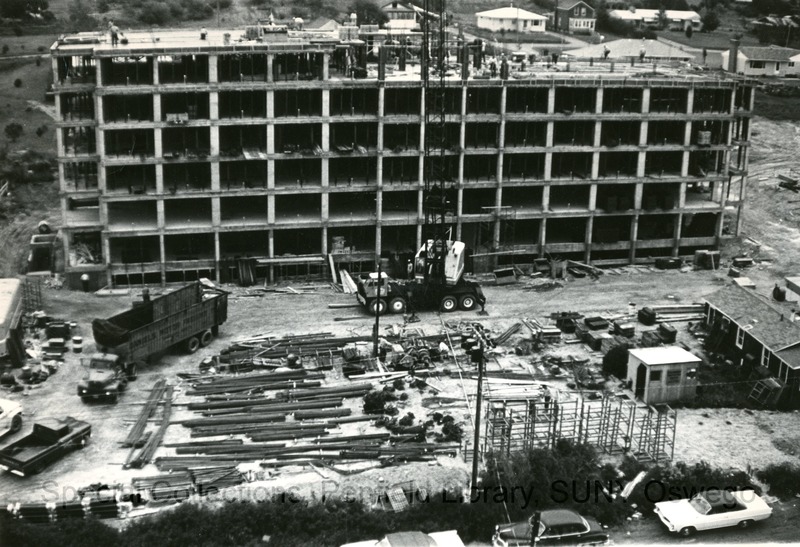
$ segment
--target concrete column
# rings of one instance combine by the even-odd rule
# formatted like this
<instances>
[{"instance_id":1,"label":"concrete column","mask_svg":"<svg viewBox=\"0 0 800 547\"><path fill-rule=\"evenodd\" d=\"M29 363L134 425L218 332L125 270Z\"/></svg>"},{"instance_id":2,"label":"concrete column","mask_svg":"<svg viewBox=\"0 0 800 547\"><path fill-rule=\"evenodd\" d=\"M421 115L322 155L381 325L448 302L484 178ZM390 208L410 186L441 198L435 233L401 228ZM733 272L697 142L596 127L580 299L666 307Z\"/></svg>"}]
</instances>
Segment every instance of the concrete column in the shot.
<instances>
[{"instance_id":1,"label":"concrete column","mask_svg":"<svg viewBox=\"0 0 800 547\"><path fill-rule=\"evenodd\" d=\"M685 123L685 132L683 144L685 146L690 146L692 143L691 136L692 138L692 129L693 129L691 120Z\"/></svg>"},{"instance_id":2,"label":"concrete column","mask_svg":"<svg viewBox=\"0 0 800 547\"><path fill-rule=\"evenodd\" d=\"M600 121L596 121L594 126L593 145L596 149L601 146L602 124ZM602 88L599 90L602 91Z\"/></svg>"},{"instance_id":3,"label":"concrete column","mask_svg":"<svg viewBox=\"0 0 800 547\"><path fill-rule=\"evenodd\" d=\"M267 190L275 190L275 160L268 160L267 183ZM327 180L324 176L323 178L323 185ZM323 160L323 168L327 160Z\"/></svg>"},{"instance_id":4,"label":"concrete column","mask_svg":"<svg viewBox=\"0 0 800 547\"><path fill-rule=\"evenodd\" d=\"M674 226L673 227L673 246L671 252L671 257L679 257L679 245L681 234L682 224L682 220L683 214L679 213L673 217Z\"/></svg>"},{"instance_id":5,"label":"concrete column","mask_svg":"<svg viewBox=\"0 0 800 547\"><path fill-rule=\"evenodd\" d=\"M629 262L632 263L635 261L636 254L636 250L638 235L638 222L639 218L638 214L636 214L631 217L630 244L629 253Z\"/></svg>"},{"instance_id":6,"label":"concrete column","mask_svg":"<svg viewBox=\"0 0 800 547\"><path fill-rule=\"evenodd\" d=\"M267 82L272 83L274 80L273 68L274 60L274 54L267 54Z\"/></svg>"},{"instance_id":7,"label":"concrete column","mask_svg":"<svg viewBox=\"0 0 800 547\"><path fill-rule=\"evenodd\" d=\"M165 203L163 199L159 199L156 201L157 213L157 228L162 231L165 227L166 222L165 217Z\"/></svg>"},{"instance_id":8,"label":"concrete column","mask_svg":"<svg viewBox=\"0 0 800 547\"><path fill-rule=\"evenodd\" d=\"M105 264L110 265L111 263L110 246L109 239L107 233L103 232L101 234L101 241L102 251L104 259ZM109 268L106 272L106 283L109 287L113 287L113 277Z\"/></svg>"},{"instance_id":9,"label":"concrete column","mask_svg":"<svg viewBox=\"0 0 800 547\"><path fill-rule=\"evenodd\" d=\"M637 166L636 177L641 178L645 177L646 161L646 152L640 151L638 154Z\"/></svg>"},{"instance_id":10,"label":"concrete column","mask_svg":"<svg viewBox=\"0 0 800 547\"><path fill-rule=\"evenodd\" d=\"M210 165L210 173L211 177L210 184L210 188L212 192L219 192L221 189L221 179L220 166L219 162L214 161Z\"/></svg>"},{"instance_id":11,"label":"concrete column","mask_svg":"<svg viewBox=\"0 0 800 547\"><path fill-rule=\"evenodd\" d=\"M501 229L501 221L499 215L501 210L502 202L502 188L498 186L496 193L495 205L497 213L497 215L495 218L493 236L492 249L495 250L500 248Z\"/></svg>"},{"instance_id":12,"label":"concrete column","mask_svg":"<svg viewBox=\"0 0 800 547\"><path fill-rule=\"evenodd\" d=\"M65 167L63 163L58 163L57 168L58 172L59 188L62 193L67 191L67 185L66 178ZM62 219L66 218L66 215L64 211L62 211ZM58 131L55 132L58 133Z\"/></svg>"},{"instance_id":13,"label":"concrete column","mask_svg":"<svg viewBox=\"0 0 800 547\"><path fill-rule=\"evenodd\" d=\"M320 195L321 199L321 222L327 223L329 219L330 199L330 195L328 192L324 192Z\"/></svg>"},{"instance_id":14,"label":"concrete column","mask_svg":"<svg viewBox=\"0 0 800 547\"><path fill-rule=\"evenodd\" d=\"M686 113L689 114L693 114L694 110L693 108L694 96L694 88L690 87L687 91L687 108Z\"/></svg>"},{"instance_id":15,"label":"concrete column","mask_svg":"<svg viewBox=\"0 0 800 547\"><path fill-rule=\"evenodd\" d=\"M153 85L160 85L159 70L159 64L158 55L153 55L153 64L152 62L153 69L153 73L152 77Z\"/></svg>"},{"instance_id":16,"label":"concrete column","mask_svg":"<svg viewBox=\"0 0 800 547\"><path fill-rule=\"evenodd\" d=\"M603 111L604 88L602 86L597 88L596 101L596 105L595 112L600 115Z\"/></svg>"},{"instance_id":17,"label":"concrete column","mask_svg":"<svg viewBox=\"0 0 800 547\"><path fill-rule=\"evenodd\" d=\"M647 115L650 111L650 103L651 89L646 87L642 91L642 113Z\"/></svg>"},{"instance_id":18,"label":"concrete column","mask_svg":"<svg viewBox=\"0 0 800 547\"><path fill-rule=\"evenodd\" d=\"M599 163L600 153L595 151L592 155L591 176L591 180L597 180L599 177Z\"/></svg>"},{"instance_id":19,"label":"concrete column","mask_svg":"<svg viewBox=\"0 0 800 547\"><path fill-rule=\"evenodd\" d=\"M689 170L689 161L690 151L684 151L682 157L681 173L681 177L687 177Z\"/></svg>"},{"instance_id":20,"label":"concrete column","mask_svg":"<svg viewBox=\"0 0 800 547\"><path fill-rule=\"evenodd\" d=\"M220 271L221 253L219 231L215 230L213 234L214 236L214 240L215 270L216 279L220 279Z\"/></svg>"},{"instance_id":21,"label":"concrete column","mask_svg":"<svg viewBox=\"0 0 800 547\"><path fill-rule=\"evenodd\" d=\"M209 83L219 83L218 74L218 65L219 55L208 55L209 75Z\"/></svg>"},{"instance_id":22,"label":"concrete column","mask_svg":"<svg viewBox=\"0 0 800 547\"><path fill-rule=\"evenodd\" d=\"M549 212L550 208L549 209L550 191L550 185L542 187L542 212Z\"/></svg>"},{"instance_id":23,"label":"concrete column","mask_svg":"<svg viewBox=\"0 0 800 547\"><path fill-rule=\"evenodd\" d=\"M588 264L591 260L592 234L593 234L593 223L594 217L590 215L587 219L585 233L585 241L584 262Z\"/></svg>"},{"instance_id":24,"label":"concrete column","mask_svg":"<svg viewBox=\"0 0 800 547\"><path fill-rule=\"evenodd\" d=\"M552 152L545 152L545 159L543 173L543 179L547 181L551 180L552 170Z\"/></svg>"},{"instance_id":25,"label":"concrete column","mask_svg":"<svg viewBox=\"0 0 800 547\"><path fill-rule=\"evenodd\" d=\"M51 55L51 69L53 76L53 80L56 85L58 85L63 83L59 78L58 64L60 57L54 56L56 55ZM99 63L100 62L96 63L97 67L97 72L99 75Z\"/></svg>"},{"instance_id":26,"label":"concrete column","mask_svg":"<svg viewBox=\"0 0 800 547\"><path fill-rule=\"evenodd\" d=\"M321 123L321 141L320 146L325 153L330 151L330 123Z\"/></svg>"},{"instance_id":27,"label":"concrete column","mask_svg":"<svg viewBox=\"0 0 800 547\"><path fill-rule=\"evenodd\" d=\"M330 186L329 163L330 160L327 158L323 158L321 161L321 187L325 188Z\"/></svg>"},{"instance_id":28,"label":"concrete column","mask_svg":"<svg viewBox=\"0 0 800 547\"><path fill-rule=\"evenodd\" d=\"M640 125L639 146L647 146L649 126L649 122L647 120L643 120Z\"/></svg>"},{"instance_id":29,"label":"concrete column","mask_svg":"<svg viewBox=\"0 0 800 547\"><path fill-rule=\"evenodd\" d=\"M597 207L596 205L597 199L597 194L598 184L590 184L590 190L588 207L590 211L595 211Z\"/></svg>"},{"instance_id":30,"label":"concrete column","mask_svg":"<svg viewBox=\"0 0 800 547\"><path fill-rule=\"evenodd\" d=\"M164 234L159 234L159 243L160 271L161 283L162 287L166 285L166 257L165 242L165 238Z\"/></svg>"},{"instance_id":31,"label":"concrete column","mask_svg":"<svg viewBox=\"0 0 800 547\"><path fill-rule=\"evenodd\" d=\"M330 59L330 55L328 52L323 52L322 80L326 81L330 79L329 68Z\"/></svg>"},{"instance_id":32,"label":"concrete column","mask_svg":"<svg viewBox=\"0 0 800 547\"><path fill-rule=\"evenodd\" d=\"M268 233L268 258L274 258L274 230L269 228ZM275 283L274 265L270 265L269 268L268 278L270 283Z\"/></svg>"},{"instance_id":33,"label":"concrete column","mask_svg":"<svg viewBox=\"0 0 800 547\"><path fill-rule=\"evenodd\" d=\"M217 120L220 118L219 113L219 93L216 91L210 91L209 94L209 120Z\"/></svg>"},{"instance_id":34,"label":"concrete column","mask_svg":"<svg viewBox=\"0 0 800 547\"><path fill-rule=\"evenodd\" d=\"M275 203L276 195L269 195L267 205L268 205L267 212L267 217L268 225L274 225L275 221ZM270 247L270 257L272 257L272 250ZM272 238L269 240L272 241Z\"/></svg>"},{"instance_id":35,"label":"concrete column","mask_svg":"<svg viewBox=\"0 0 800 547\"><path fill-rule=\"evenodd\" d=\"M211 197L211 201L212 227L218 228L221 224L221 212L220 197Z\"/></svg>"},{"instance_id":36,"label":"concrete column","mask_svg":"<svg viewBox=\"0 0 800 547\"><path fill-rule=\"evenodd\" d=\"M156 158L162 158L163 156L162 128L154 128L154 154ZM212 155L214 155L213 150L213 139L212 142Z\"/></svg>"},{"instance_id":37,"label":"concrete column","mask_svg":"<svg viewBox=\"0 0 800 547\"><path fill-rule=\"evenodd\" d=\"M718 212L716 217L715 232L716 243L718 246L721 242L723 226L724 212Z\"/></svg>"},{"instance_id":38,"label":"concrete column","mask_svg":"<svg viewBox=\"0 0 800 547\"><path fill-rule=\"evenodd\" d=\"M635 186L633 210L638 211L642 209L642 203L643 189L644 183L639 182Z\"/></svg>"},{"instance_id":39,"label":"concrete column","mask_svg":"<svg viewBox=\"0 0 800 547\"><path fill-rule=\"evenodd\" d=\"M96 57L95 68L96 76L95 74L96 83L97 87L102 87L104 84L102 76L102 72L103 74L101 59ZM54 57L54 63L56 60Z\"/></svg>"},{"instance_id":40,"label":"concrete column","mask_svg":"<svg viewBox=\"0 0 800 547\"><path fill-rule=\"evenodd\" d=\"M160 93L153 93L153 121L158 122L162 121L162 97Z\"/></svg>"},{"instance_id":41,"label":"concrete column","mask_svg":"<svg viewBox=\"0 0 800 547\"><path fill-rule=\"evenodd\" d=\"M163 164L155 164L155 176L156 194L163 195L165 191L164 188L164 177L163 172L164 168Z\"/></svg>"},{"instance_id":42,"label":"concrete column","mask_svg":"<svg viewBox=\"0 0 800 547\"><path fill-rule=\"evenodd\" d=\"M266 118L269 120L274 119L275 116L274 111L274 90L266 90Z\"/></svg>"},{"instance_id":43,"label":"concrete column","mask_svg":"<svg viewBox=\"0 0 800 547\"><path fill-rule=\"evenodd\" d=\"M328 237L327 235L328 231L327 227L323 226L321 230L321 254L326 255L329 253L328 248Z\"/></svg>"},{"instance_id":44,"label":"concrete column","mask_svg":"<svg viewBox=\"0 0 800 547\"><path fill-rule=\"evenodd\" d=\"M210 148L210 157L219 157L220 152L219 126L212 126L209 128Z\"/></svg>"},{"instance_id":45,"label":"concrete column","mask_svg":"<svg viewBox=\"0 0 800 547\"><path fill-rule=\"evenodd\" d=\"M541 256L544 252L546 245L547 220L547 218L542 218L540 225L539 238L538 244L539 246L539 250L538 254Z\"/></svg>"},{"instance_id":46,"label":"concrete column","mask_svg":"<svg viewBox=\"0 0 800 547\"><path fill-rule=\"evenodd\" d=\"M62 128L58 128L55 130L56 136L56 145L57 155L63 158L66 154L64 147L63 132L67 130ZM97 135L98 132L96 130L96 142L98 142Z\"/></svg>"},{"instance_id":47,"label":"concrete column","mask_svg":"<svg viewBox=\"0 0 800 547\"><path fill-rule=\"evenodd\" d=\"M321 89L321 98L322 102L321 107L321 114L324 119L330 116L330 89Z\"/></svg>"},{"instance_id":48,"label":"concrete column","mask_svg":"<svg viewBox=\"0 0 800 547\"><path fill-rule=\"evenodd\" d=\"M379 188L376 192L376 207L375 212L376 216L375 235L375 254L379 257L382 251L382 192Z\"/></svg>"},{"instance_id":49,"label":"concrete column","mask_svg":"<svg viewBox=\"0 0 800 547\"><path fill-rule=\"evenodd\" d=\"M268 154L275 154L275 147L274 140L275 126L271 123L266 124L266 143L267 147L266 152Z\"/></svg>"},{"instance_id":50,"label":"concrete column","mask_svg":"<svg viewBox=\"0 0 800 547\"><path fill-rule=\"evenodd\" d=\"M546 136L545 146L549 148L554 146L554 121L547 121Z\"/></svg>"},{"instance_id":51,"label":"concrete column","mask_svg":"<svg viewBox=\"0 0 800 547\"><path fill-rule=\"evenodd\" d=\"M463 207L464 191L463 187L459 187L457 190L456 217L458 219L456 225L456 233L455 240L462 240L462 233L463 229L462 216ZM416 249L419 249L421 242L417 245ZM421 210L421 200L420 202L420 212Z\"/></svg>"},{"instance_id":52,"label":"concrete column","mask_svg":"<svg viewBox=\"0 0 800 547\"><path fill-rule=\"evenodd\" d=\"M547 113L552 115L555 111L555 87L550 87L548 90L548 100Z\"/></svg>"}]
</instances>

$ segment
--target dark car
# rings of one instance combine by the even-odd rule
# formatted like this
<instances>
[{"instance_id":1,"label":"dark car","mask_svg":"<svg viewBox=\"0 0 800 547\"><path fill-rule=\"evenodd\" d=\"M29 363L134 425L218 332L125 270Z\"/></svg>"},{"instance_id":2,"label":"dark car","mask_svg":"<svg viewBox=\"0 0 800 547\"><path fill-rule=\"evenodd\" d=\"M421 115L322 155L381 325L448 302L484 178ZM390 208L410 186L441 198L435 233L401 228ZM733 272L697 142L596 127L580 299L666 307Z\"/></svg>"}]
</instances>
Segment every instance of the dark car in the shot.
<instances>
[{"instance_id":1,"label":"dark car","mask_svg":"<svg viewBox=\"0 0 800 547\"><path fill-rule=\"evenodd\" d=\"M574 511L565 509L554 509L541 511L536 545L602 545L608 542L609 536L594 519L582 516ZM531 546L531 522L529 520L503 525L497 525L492 543L493 547Z\"/></svg>"}]
</instances>

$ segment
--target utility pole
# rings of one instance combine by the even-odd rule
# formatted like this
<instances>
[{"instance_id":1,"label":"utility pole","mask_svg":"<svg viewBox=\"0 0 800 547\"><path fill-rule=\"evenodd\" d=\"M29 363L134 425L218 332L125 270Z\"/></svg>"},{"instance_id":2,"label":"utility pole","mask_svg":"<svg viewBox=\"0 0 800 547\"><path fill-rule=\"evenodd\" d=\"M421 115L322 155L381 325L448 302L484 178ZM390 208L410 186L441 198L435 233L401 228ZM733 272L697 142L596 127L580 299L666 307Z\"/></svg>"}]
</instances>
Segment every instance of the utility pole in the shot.
<instances>
[{"instance_id":1,"label":"utility pole","mask_svg":"<svg viewBox=\"0 0 800 547\"><path fill-rule=\"evenodd\" d=\"M478 369L477 392L474 426L474 440L472 460L471 487L471 493L477 489L478 467L479 455L481 406L482 402L482 386L485 364L485 349L483 336L478 334L479 346L471 351L478 351Z\"/></svg>"}]
</instances>

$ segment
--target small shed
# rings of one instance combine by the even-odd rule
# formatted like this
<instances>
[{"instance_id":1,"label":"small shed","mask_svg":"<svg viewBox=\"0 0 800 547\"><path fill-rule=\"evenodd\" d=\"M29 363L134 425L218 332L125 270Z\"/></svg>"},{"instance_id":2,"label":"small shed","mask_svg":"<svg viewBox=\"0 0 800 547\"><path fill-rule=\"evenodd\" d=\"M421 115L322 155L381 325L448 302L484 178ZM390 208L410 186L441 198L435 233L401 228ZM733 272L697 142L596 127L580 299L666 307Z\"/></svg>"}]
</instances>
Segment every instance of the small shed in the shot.
<instances>
[{"instance_id":1,"label":"small shed","mask_svg":"<svg viewBox=\"0 0 800 547\"><path fill-rule=\"evenodd\" d=\"M627 371L627 383L634 391L636 398L648 404L653 404L692 400L695 396L698 382L698 368L701 361L698 357L679 347L663 347L639 348L629 350L629 357Z\"/></svg>"}]
</instances>

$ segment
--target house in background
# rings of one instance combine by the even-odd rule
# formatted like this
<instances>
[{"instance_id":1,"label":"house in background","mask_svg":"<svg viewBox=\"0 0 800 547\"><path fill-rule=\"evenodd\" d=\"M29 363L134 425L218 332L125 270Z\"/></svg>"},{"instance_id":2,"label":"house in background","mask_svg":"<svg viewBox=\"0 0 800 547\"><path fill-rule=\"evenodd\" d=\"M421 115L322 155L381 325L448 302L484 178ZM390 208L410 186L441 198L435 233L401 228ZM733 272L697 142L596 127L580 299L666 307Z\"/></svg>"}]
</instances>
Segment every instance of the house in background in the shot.
<instances>
[{"instance_id":1,"label":"house in background","mask_svg":"<svg viewBox=\"0 0 800 547\"><path fill-rule=\"evenodd\" d=\"M698 369L701 359L680 347L652 347L632 349L628 351L629 357L627 371L627 382L637 398L648 404L669 403L679 401L689 401L695 398L698 384Z\"/></svg>"},{"instance_id":2,"label":"house in background","mask_svg":"<svg viewBox=\"0 0 800 547\"><path fill-rule=\"evenodd\" d=\"M334 32L338 33L338 31L341 26L337 21L326 17L319 17L304 25L305 30L330 32Z\"/></svg>"},{"instance_id":3,"label":"house in background","mask_svg":"<svg viewBox=\"0 0 800 547\"><path fill-rule=\"evenodd\" d=\"M595 11L590 5L583 1L579 0L571 5L564 7L558 6L553 15L553 26L555 30L572 34L590 34L594 33L596 20Z\"/></svg>"},{"instance_id":4,"label":"house in background","mask_svg":"<svg viewBox=\"0 0 800 547\"><path fill-rule=\"evenodd\" d=\"M631 7L629 10L613 10L609 11L609 18L620 20L631 24L638 28L660 28L662 24L661 18L662 11L654 9L639 9ZM665 19L663 23L665 27L671 30L684 30L690 26L695 30L700 30L702 23L700 15L696 11L676 10L664 10L663 14Z\"/></svg>"},{"instance_id":5,"label":"house in background","mask_svg":"<svg viewBox=\"0 0 800 547\"><path fill-rule=\"evenodd\" d=\"M400 29L414 29L419 27L420 14L420 10L414 6L408 4L404 4L397 1L393 1L382 6L381 10L386 14L389 19L388 23L386 23L385 28L393 30Z\"/></svg>"},{"instance_id":6,"label":"house in background","mask_svg":"<svg viewBox=\"0 0 800 547\"><path fill-rule=\"evenodd\" d=\"M800 323L792 312L751 289L746 289L734 284L729 284L706 297L706 324L710 330L705 343L706 352L722 354L727 359L744 369L753 382L752 400L767 406L778 406L790 408L800 408Z\"/></svg>"},{"instance_id":7,"label":"house in background","mask_svg":"<svg viewBox=\"0 0 800 547\"><path fill-rule=\"evenodd\" d=\"M800 74L800 50L772 45L764 47L735 47L722 53L722 65L724 69L748 76L772 76L781 77ZM735 56L735 68L732 64L731 55Z\"/></svg>"},{"instance_id":8,"label":"house in background","mask_svg":"<svg viewBox=\"0 0 800 547\"><path fill-rule=\"evenodd\" d=\"M476 13L478 28L489 30L493 32L545 32L548 17L528 11L518 7L514 7L513 4L509 7L500 8Z\"/></svg>"}]
</instances>

